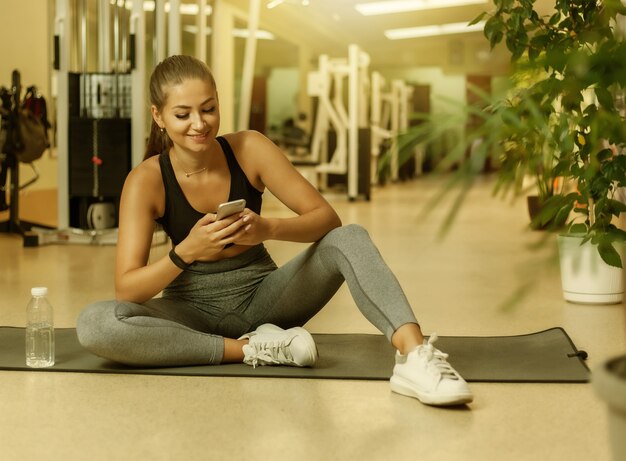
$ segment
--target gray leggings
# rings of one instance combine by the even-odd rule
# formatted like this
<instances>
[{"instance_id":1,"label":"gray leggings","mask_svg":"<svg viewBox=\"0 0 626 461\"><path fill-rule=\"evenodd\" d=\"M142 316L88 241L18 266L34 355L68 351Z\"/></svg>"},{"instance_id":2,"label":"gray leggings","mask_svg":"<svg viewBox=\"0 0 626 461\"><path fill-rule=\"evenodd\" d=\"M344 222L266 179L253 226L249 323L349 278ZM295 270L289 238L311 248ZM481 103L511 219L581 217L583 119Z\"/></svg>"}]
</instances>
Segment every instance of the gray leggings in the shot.
<instances>
[{"instance_id":1,"label":"gray leggings","mask_svg":"<svg viewBox=\"0 0 626 461\"><path fill-rule=\"evenodd\" d=\"M397 328L407 323L418 323L397 280L387 266L365 229L357 225L348 225L334 230L278 269L262 243L235 257L215 262L198 262L178 276L164 291L162 297L152 299L142 304L111 300L91 304L82 311L76 324L79 342L94 354L110 360L135 366L177 366L221 363L224 350L224 338L237 338L264 323L271 323L284 328L303 325L325 306L345 280L357 306L367 319L390 339Z\"/></svg>"}]
</instances>

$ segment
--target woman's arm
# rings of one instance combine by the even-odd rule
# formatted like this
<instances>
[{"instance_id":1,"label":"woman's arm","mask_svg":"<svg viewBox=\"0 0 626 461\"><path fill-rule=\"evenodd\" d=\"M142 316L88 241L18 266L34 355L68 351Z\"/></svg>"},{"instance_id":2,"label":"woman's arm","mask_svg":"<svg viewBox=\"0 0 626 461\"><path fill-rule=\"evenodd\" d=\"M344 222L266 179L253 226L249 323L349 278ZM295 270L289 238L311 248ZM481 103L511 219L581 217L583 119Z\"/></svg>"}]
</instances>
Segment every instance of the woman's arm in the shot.
<instances>
[{"instance_id":1,"label":"woman's arm","mask_svg":"<svg viewBox=\"0 0 626 461\"><path fill-rule=\"evenodd\" d=\"M251 244L270 239L300 242L313 242L318 240L331 230L341 225L341 220L333 208L317 190L298 172L280 149L266 137L255 131L246 131L227 136L244 170L255 187L261 189L265 187L298 216L287 218L267 218L252 214L247 219L246 236L234 239L237 243Z\"/></svg>"},{"instance_id":2,"label":"woman's arm","mask_svg":"<svg viewBox=\"0 0 626 461\"><path fill-rule=\"evenodd\" d=\"M155 296L182 271L172 263L167 256L149 265L148 263L158 206L158 198L164 195L157 158L155 157L144 162L128 174L121 194L116 258L115 285L117 299L135 302L143 302Z\"/></svg>"}]
</instances>

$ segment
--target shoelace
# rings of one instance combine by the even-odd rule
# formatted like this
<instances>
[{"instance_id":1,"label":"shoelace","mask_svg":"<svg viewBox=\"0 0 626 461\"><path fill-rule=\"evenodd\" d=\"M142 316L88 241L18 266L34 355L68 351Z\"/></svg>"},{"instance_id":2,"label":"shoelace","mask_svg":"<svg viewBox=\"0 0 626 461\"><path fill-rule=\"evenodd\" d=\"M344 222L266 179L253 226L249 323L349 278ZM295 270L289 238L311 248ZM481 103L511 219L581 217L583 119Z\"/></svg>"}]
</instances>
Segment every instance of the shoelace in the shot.
<instances>
[{"instance_id":1,"label":"shoelace","mask_svg":"<svg viewBox=\"0 0 626 461\"><path fill-rule=\"evenodd\" d=\"M252 365L254 369L258 365L277 364L281 364L281 359L284 361L293 361L293 357L285 340L277 342L269 342L249 343L248 346L253 349L252 353L246 355L245 359L247 363Z\"/></svg>"},{"instance_id":2,"label":"shoelace","mask_svg":"<svg viewBox=\"0 0 626 461\"><path fill-rule=\"evenodd\" d=\"M447 363L448 354L444 353L433 346L433 345L438 339L438 335L434 332L429 338L427 343L420 347L418 353L426 357L427 361L432 365L440 372L442 379L447 378L449 379L458 380L458 376L448 362Z\"/></svg>"}]
</instances>

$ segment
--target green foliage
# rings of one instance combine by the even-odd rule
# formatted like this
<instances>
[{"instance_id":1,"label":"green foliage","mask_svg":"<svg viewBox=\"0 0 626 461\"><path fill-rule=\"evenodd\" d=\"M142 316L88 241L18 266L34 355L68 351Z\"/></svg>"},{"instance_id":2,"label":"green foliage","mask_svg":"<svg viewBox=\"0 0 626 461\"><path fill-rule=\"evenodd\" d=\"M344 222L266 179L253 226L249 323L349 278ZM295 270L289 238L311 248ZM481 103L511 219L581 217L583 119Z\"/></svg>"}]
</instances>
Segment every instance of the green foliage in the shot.
<instances>
[{"instance_id":1,"label":"green foliage","mask_svg":"<svg viewBox=\"0 0 626 461\"><path fill-rule=\"evenodd\" d=\"M442 115L422 116L422 124L399 137L401 152L400 161L411 154L411 147L417 143L429 143L454 123L466 125L470 116L481 121L476 129L468 130L465 137L439 164L444 168L456 165L456 174L466 179L455 179L455 183L468 184L490 158L499 164L496 192L520 194L523 175L535 175L540 193L545 200L546 207L537 219L543 223L565 218L572 212L577 217L567 224L570 232L581 232L598 247L601 258L610 265L621 267L622 261L612 243L626 239L626 233L611 223L612 218L626 211L626 205L613 198L617 188L626 186L626 155L617 155L626 148L626 126L624 102L626 81L626 43L617 28L617 20L626 15L626 7L618 0L554 0L554 12L546 16L539 15L535 8L534 0L494 0L495 11L481 14L472 23L486 19L484 34L492 47L506 46L514 65L533 75L528 86L518 87L505 98L493 98L483 95L484 108L465 107L465 120L454 120ZM552 185L557 175L576 182L577 191L564 195L554 194Z\"/></svg>"},{"instance_id":2,"label":"green foliage","mask_svg":"<svg viewBox=\"0 0 626 461\"><path fill-rule=\"evenodd\" d=\"M571 228L584 231L587 239L598 245L598 251L607 264L621 267L621 259L611 243L626 238L626 232L611 224L611 220L626 210L626 205L613 199L616 188L626 186L626 156L615 153L624 149L626 142L626 125L622 108L616 107L616 100L623 98L626 79L626 43L616 30L617 20L626 13L626 9L620 0L555 0L555 12L549 17L541 17L534 8L534 2L529 0L495 0L496 9L486 22L484 33L493 47L504 41L514 63L525 56L532 65L545 72L545 76L529 88L525 96L535 102L552 133L545 138L550 142L557 140L552 146L555 150L555 173L576 181L578 191L570 195L548 197L548 205L541 219L546 220L574 212L583 217L583 223L570 223ZM517 134L524 135L524 130L519 126Z\"/></svg>"}]
</instances>

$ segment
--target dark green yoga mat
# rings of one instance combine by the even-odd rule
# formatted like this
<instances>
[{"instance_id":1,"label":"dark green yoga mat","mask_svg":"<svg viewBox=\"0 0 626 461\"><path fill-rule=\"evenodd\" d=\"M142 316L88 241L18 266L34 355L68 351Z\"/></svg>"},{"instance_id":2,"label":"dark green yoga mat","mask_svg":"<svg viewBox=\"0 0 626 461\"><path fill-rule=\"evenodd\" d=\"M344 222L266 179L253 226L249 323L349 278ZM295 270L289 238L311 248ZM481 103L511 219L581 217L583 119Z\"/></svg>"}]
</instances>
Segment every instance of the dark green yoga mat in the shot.
<instances>
[{"instance_id":1,"label":"dark green yoga mat","mask_svg":"<svg viewBox=\"0 0 626 461\"><path fill-rule=\"evenodd\" d=\"M361 334L313 334L319 353L319 359L314 368L302 368L279 366L265 366L254 368L243 364L158 368L131 368L102 359L83 349L78 342L75 329L56 329L56 363L53 367L37 371L212 376L310 378L388 380L391 375L394 362L394 350L383 335ZM585 352L578 350L562 328L553 328L540 332L518 336L472 337L441 336L435 346L450 355L448 360L467 381L482 382L588 382L589 370L584 362ZM0 327L0 370L33 370L24 365L24 328Z\"/></svg>"}]
</instances>

